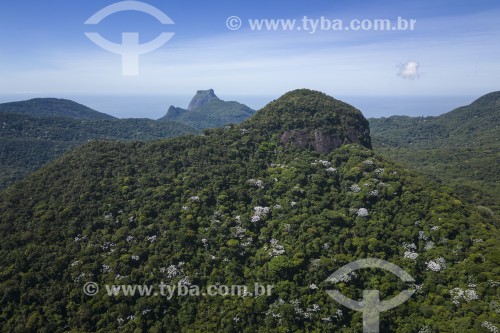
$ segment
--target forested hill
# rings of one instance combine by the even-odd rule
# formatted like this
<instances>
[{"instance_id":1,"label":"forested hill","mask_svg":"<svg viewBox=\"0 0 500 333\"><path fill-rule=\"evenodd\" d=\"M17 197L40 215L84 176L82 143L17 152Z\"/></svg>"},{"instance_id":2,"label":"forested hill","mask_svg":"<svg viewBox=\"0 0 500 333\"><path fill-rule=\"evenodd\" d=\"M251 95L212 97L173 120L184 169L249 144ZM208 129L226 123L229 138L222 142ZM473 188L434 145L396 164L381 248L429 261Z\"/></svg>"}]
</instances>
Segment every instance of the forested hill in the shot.
<instances>
[{"instance_id":1,"label":"forested hill","mask_svg":"<svg viewBox=\"0 0 500 333\"><path fill-rule=\"evenodd\" d=\"M496 224L484 211L468 205L423 178L371 151L366 119L353 107L315 91L298 90L281 97L240 125L205 131L205 136L191 136L147 143L92 142L68 153L0 194L0 326L4 331L59 332L362 332L362 314L341 306L328 296L325 290L338 290L349 298L360 299L365 289L380 290L381 299L389 299L408 288L416 292L409 301L380 315L380 332L486 332L492 327L499 327L500 239ZM161 283L205 288L211 285L247 285L252 293L254 284L273 285L271 295L239 297L183 297L107 296L105 285L157 285ZM416 281L408 286L387 271L363 270L342 278L337 284L323 282L335 271L351 261L370 257L387 260L405 269ZM81 288L91 280L102 287L95 297L86 296Z\"/></svg>"},{"instance_id":2,"label":"forested hill","mask_svg":"<svg viewBox=\"0 0 500 333\"><path fill-rule=\"evenodd\" d=\"M0 112L0 188L5 187L25 177L48 162L60 156L68 150L79 146L91 140L112 140L129 141L134 140L143 141L163 139L177 136L198 133L194 129L182 124L168 121L162 122L146 119L85 119L80 119L52 116L29 116L23 113L14 113Z\"/></svg>"},{"instance_id":3,"label":"forested hill","mask_svg":"<svg viewBox=\"0 0 500 333\"><path fill-rule=\"evenodd\" d=\"M50 161L60 156L66 151L76 147L88 141L97 139L146 141L169 138L186 134L193 134L204 128L222 126L231 123L238 123L253 115L255 111L244 105L237 102L228 102L220 100L212 90L198 92L190 103L189 110L171 107L168 115L157 121L146 119L118 119L69 100L52 98L39 98L23 101L0 104L0 188L4 188L28 175Z\"/></svg>"},{"instance_id":4,"label":"forested hill","mask_svg":"<svg viewBox=\"0 0 500 333\"><path fill-rule=\"evenodd\" d=\"M4 103L0 104L0 113L16 113L34 117L63 117L76 119L97 120L110 120L115 118L107 114L96 111L85 106L69 100L52 98L37 98L32 100Z\"/></svg>"},{"instance_id":5,"label":"forested hill","mask_svg":"<svg viewBox=\"0 0 500 333\"><path fill-rule=\"evenodd\" d=\"M420 117L394 116L387 118L370 118L373 142L378 146L402 147L409 146L417 148L462 147L473 147L493 145L500 145L500 92L494 92L483 96L467 106L461 107L437 117Z\"/></svg>"},{"instance_id":6,"label":"forested hill","mask_svg":"<svg viewBox=\"0 0 500 333\"><path fill-rule=\"evenodd\" d=\"M374 149L436 180L453 189L463 200L476 205L486 206L500 214L500 149L500 92L493 92L481 97L469 105L461 107L437 117L405 117L397 116L388 118L370 119L370 124Z\"/></svg>"}]
</instances>

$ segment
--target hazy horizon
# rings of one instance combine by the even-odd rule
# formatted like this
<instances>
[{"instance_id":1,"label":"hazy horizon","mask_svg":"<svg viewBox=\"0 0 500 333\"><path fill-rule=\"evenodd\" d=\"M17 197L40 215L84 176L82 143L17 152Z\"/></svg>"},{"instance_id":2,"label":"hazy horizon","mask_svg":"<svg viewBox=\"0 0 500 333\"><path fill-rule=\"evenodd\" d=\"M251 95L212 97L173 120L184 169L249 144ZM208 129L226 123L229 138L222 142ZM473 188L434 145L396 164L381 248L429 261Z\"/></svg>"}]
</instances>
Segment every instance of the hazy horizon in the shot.
<instances>
[{"instance_id":1,"label":"hazy horizon","mask_svg":"<svg viewBox=\"0 0 500 333\"><path fill-rule=\"evenodd\" d=\"M20 101L36 98L59 98L72 100L100 112L106 113L118 118L142 118L157 119L164 116L171 105L183 108L187 107L194 94L190 95L101 95L71 94L51 95L27 93L20 94L0 94L0 103ZM376 118L400 115L417 117L422 116L437 116L461 106L468 105L481 96L332 96L338 99L350 104L360 110L366 118ZM216 95L220 98L227 101L236 101L258 110L281 96L222 95L215 91Z\"/></svg>"}]
</instances>

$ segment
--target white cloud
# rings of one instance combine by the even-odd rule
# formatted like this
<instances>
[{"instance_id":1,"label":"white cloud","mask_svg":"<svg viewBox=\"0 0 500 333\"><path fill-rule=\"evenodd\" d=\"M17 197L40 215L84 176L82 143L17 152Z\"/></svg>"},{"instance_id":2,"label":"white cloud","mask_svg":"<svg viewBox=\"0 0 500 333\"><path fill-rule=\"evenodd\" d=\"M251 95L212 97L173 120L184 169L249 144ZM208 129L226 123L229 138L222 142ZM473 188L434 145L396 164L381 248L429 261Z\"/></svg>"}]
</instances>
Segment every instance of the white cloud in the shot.
<instances>
[{"instance_id":1,"label":"white cloud","mask_svg":"<svg viewBox=\"0 0 500 333\"><path fill-rule=\"evenodd\" d=\"M420 64L418 62L414 61L409 61L405 63L400 65L400 69L398 73L398 77L399 76L406 79L412 79L419 78L420 74L419 73Z\"/></svg>"}]
</instances>

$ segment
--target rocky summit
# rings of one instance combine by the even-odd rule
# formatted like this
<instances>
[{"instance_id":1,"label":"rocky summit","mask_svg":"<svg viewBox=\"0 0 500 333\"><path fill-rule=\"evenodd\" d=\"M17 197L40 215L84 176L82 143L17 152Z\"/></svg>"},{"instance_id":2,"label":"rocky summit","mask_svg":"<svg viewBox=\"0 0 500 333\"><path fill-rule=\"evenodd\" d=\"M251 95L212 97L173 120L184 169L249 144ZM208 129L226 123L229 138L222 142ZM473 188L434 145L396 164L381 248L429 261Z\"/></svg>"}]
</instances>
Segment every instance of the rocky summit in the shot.
<instances>
[{"instance_id":1,"label":"rocky summit","mask_svg":"<svg viewBox=\"0 0 500 333\"><path fill-rule=\"evenodd\" d=\"M290 144L303 149L311 149L321 153L327 153L345 144L357 143L367 148L371 148L369 123L359 110L348 104L330 97L323 93L306 89L300 89L288 93L259 111L248 123L268 132L272 131L277 135L280 142L285 145Z\"/></svg>"},{"instance_id":2,"label":"rocky summit","mask_svg":"<svg viewBox=\"0 0 500 333\"><path fill-rule=\"evenodd\" d=\"M256 111L243 104L233 101L223 101L216 96L213 89L208 90L199 90L192 99L187 109L179 108L181 107L170 106L165 116L159 119L159 121L176 121L199 130L218 127L226 125L239 123L251 117Z\"/></svg>"},{"instance_id":3,"label":"rocky summit","mask_svg":"<svg viewBox=\"0 0 500 333\"><path fill-rule=\"evenodd\" d=\"M210 90L198 90L196 94L191 101L188 107L188 111L195 111L209 102L213 100L220 100L215 94L215 93L213 89L208 89Z\"/></svg>"}]
</instances>

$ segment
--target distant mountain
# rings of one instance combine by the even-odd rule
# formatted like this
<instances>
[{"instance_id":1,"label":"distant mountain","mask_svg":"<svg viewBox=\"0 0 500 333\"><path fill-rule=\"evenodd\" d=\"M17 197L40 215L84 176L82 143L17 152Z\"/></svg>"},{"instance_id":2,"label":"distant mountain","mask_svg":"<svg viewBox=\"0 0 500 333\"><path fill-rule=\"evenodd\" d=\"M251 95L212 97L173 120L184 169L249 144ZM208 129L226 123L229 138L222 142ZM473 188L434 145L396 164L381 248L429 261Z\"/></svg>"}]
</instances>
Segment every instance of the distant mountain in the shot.
<instances>
[{"instance_id":1,"label":"distant mountain","mask_svg":"<svg viewBox=\"0 0 500 333\"><path fill-rule=\"evenodd\" d=\"M371 150L368 123L357 109L318 92L302 89L284 95L241 124L206 130L206 134L145 143L92 142L65 154L26 179L0 192L0 326L4 332L253 332L363 332L363 315L334 301L326 292L333 289L354 300L362 300L370 289L386 306L405 289L413 291L410 300L380 313L380 332L449 332L486 333L492 327L499 327L500 235L494 220L485 210L468 205L440 186ZM405 281L379 267L344 272L333 282L326 281L334 272L353 261L370 258L384 259L406 271L415 281ZM256 294L255 285L266 286L267 294ZM332 143L324 151L320 142ZM359 305L372 310L366 302Z\"/></svg>"},{"instance_id":2,"label":"distant mountain","mask_svg":"<svg viewBox=\"0 0 500 333\"><path fill-rule=\"evenodd\" d=\"M437 117L419 117L397 116L386 118L376 118L370 119L370 125L372 132L372 138L375 145L402 146L407 146L427 148L448 147L475 147L500 143L500 92L493 92L478 99L469 105L461 107Z\"/></svg>"},{"instance_id":3,"label":"distant mountain","mask_svg":"<svg viewBox=\"0 0 500 333\"><path fill-rule=\"evenodd\" d=\"M166 115L158 120L161 121L174 121L182 123L197 129L214 128L223 126L229 124L239 123L252 116L256 112L245 105L232 101L223 101L216 96L213 89L208 90L200 90L193 98L189 105L188 109L184 109L172 106L168 110Z\"/></svg>"},{"instance_id":4,"label":"distant mountain","mask_svg":"<svg viewBox=\"0 0 500 333\"><path fill-rule=\"evenodd\" d=\"M99 112L70 100L51 98L37 98L31 100L15 102L5 103L0 104L0 113L16 113L34 117L64 117L76 119L99 120L107 120L116 119L116 118L104 113Z\"/></svg>"},{"instance_id":5,"label":"distant mountain","mask_svg":"<svg viewBox=\"0 0 500 333\"><path fill-rule=\"evenodd\" d=\"M208 89L210 90L201 90L197 91L197 93L193 98L190 103L188 107L188 111L195 111L199 109L208 103L214 101L221 101L215 94L214 90L212 89Z\"/></svg>"},{"instance_id":6,"label":"distant mountain","mask_svg":"<svg viewBox=\"0 0 500 333\"><path fill-rule=\"evenodd\" d=\"M488 206L500 213L500 152L500 92L493 92L478 99L469 105L461 107L437 117L414 117L398 116L369 120L374 148L386 155L443 183L448 185L460 194L462 198L472 203Z\"/></svg>"},{"instance_id":7,"label":"distant mountain","mask_svg":"<svg viewBox=\"0 0 500 333\"><path fill-rule=\"evenodd\" d=\"M93 113L78 113L79 117L88 117L86 118L76 118L76 111L66 112L62 109L57 112L58 116L48 116L49 112L40 112L35 116L31 116L29 111L16 113L0 112L0 188L5 187L16 181L25 177L48 162L59 157L65 152L92 140L148 141L189 134L196 134L196 130L183 124L168 121L162 122L146 119L118 119L111 117L101 117L99 112ZM75 116L69 118L61 114L71 114ZM62 104L72 105L66 102ZM82 106L81 111L86 108Z\"/></svg>"}]
</instances>

